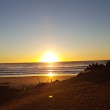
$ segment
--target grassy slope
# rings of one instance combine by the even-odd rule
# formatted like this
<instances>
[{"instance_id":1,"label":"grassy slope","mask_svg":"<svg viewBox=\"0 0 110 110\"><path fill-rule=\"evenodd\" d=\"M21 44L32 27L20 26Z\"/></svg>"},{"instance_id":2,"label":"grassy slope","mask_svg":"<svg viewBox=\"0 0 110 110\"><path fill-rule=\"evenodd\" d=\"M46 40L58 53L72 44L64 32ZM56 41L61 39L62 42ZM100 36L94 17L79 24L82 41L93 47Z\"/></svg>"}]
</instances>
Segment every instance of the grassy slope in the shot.
<instances>
[{"instance_id":1,"label":"grassy slope","mask_svg":"<svg viewBox=\"0 0 110 110\"><path fill-rule=\"evenodd\" d=\"M49 84L41 87L37 87L28 91L26 91L21 95L8 103L0 107L0 110L109 110L110 108L110 83L100 83L100 84L83 81L79 81L74 78L71 78L71 79L59 82ZM49 98L50 95L54 96L52 97L54 98Z\"/></svg>"}]
</instances>

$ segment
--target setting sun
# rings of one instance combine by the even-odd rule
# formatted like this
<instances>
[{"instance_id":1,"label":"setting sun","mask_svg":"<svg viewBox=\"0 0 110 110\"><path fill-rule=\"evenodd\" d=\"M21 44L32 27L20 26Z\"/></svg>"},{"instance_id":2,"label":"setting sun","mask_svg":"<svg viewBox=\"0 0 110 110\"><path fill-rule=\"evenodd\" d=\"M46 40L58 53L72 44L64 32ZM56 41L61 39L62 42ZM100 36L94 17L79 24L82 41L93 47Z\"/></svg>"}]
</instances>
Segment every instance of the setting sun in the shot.
<instances>
[{"instance_id":1,"label":"setting sun","mask_svg":"<svg viewBox=\"0 0 110 110\"><path fill-rule=\"evenodd\" d=\"M55 53L51 52L47 52L43 57L42 59L41 57L41 62L51 62L49 63L54 62L58 62L59 60L59 59Z\"/></svg>"}]
</instances>

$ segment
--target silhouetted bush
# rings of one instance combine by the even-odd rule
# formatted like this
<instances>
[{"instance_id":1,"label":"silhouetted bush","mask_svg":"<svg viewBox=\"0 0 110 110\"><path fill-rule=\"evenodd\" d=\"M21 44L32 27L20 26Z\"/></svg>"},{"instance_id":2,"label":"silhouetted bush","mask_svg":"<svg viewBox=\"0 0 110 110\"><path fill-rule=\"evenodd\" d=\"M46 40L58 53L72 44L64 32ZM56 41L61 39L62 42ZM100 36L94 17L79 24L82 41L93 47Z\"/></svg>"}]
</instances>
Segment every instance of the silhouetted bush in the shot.
<instances>
[{"instance_id":1,"label":"silhouetted bush","mask_svg":"<svg viewBox=\"0 0 110 110\"><path fill-rule=\"evenodd\" d=\"M106 68L110 70L110 62L109 60L106 64Z\"/></svg>"},{"instance_id":2,"label":"silhouetted bush","mask_svg":"<svg viewBox=\"0 0 110 110\"><path fill-rule=\"evenodd\" d=\"M84 70L86 71L91 70L89 71L97 70L101 70L105 69L105 65L101 64L96 64L98 63L94 64L92 62L92 65L86 66L88 67Z\"/></svg>"},{"instance_id":3,"label":"silhouetted bush","mask_svg":"<svg viewBox=\"0 0 110 110\"><path fill-rule=\"evenodd\" d=\"M83 79L89 80L90 82L90 80L93 81L110 81L110 62L109 60L106 64L106 66L102 64L98 64L98 63L90 65L86 67L84 72L79 73L77 76Z\"/></svg>"}]
</instances>

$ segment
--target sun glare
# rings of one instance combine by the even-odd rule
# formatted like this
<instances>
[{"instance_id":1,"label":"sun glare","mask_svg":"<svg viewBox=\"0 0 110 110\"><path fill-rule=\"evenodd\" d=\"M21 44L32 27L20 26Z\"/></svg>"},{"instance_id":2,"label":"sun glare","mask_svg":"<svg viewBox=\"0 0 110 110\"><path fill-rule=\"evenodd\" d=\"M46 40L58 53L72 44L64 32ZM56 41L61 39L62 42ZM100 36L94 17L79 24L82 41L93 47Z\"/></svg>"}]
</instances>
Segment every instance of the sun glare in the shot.
<instances>
[{"instance_id":1,"label":"sun glare","mask_svg":"<svg viewBox=\"0 0 110 110\"><path fill-rule=\"evenodd\" d=\"M52 73L48 73L50 74L46 74L50 77L54 76L54 74Z\"/></svg>"},{"instance_id":2,"label":"sun glare","mask_svg":"<svg viewBox=\"0 0 110 110\"><path fill-rule=\"evenodd\" d=\"M51 62L49 63L54 62L58 62L59 60L57 56L52 52L47 52L43 57L41 60L41 62Z\"/></svg>"}]
</instances>

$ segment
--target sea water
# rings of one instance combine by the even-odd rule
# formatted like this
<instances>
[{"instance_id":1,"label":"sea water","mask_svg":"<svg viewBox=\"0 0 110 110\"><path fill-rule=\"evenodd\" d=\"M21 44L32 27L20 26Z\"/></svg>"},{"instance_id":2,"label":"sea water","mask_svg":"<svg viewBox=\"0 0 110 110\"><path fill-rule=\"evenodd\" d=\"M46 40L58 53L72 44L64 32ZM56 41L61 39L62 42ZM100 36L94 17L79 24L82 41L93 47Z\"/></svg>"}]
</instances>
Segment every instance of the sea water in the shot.
<instances>
[{"instance_id":1,"label":"sea water","mask_svg":"<svg viewBox=\"0 0 110 110\"><path fill-rule=\"evenodd\" d=\"M66 62L62 62L46 63L40 63L42 62L34 63L1 63L0 66L0 76L3 77L18 76L42 76L48 74L52 73L51 74L66 76L64 75L72 75L77 74L83 71L84 71L84 70L89 64L96 63L103 64L105 65L107 61L100 60L102 61L76 61Z\"/></svg>"}]
</instances>

